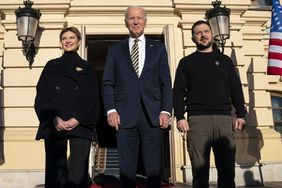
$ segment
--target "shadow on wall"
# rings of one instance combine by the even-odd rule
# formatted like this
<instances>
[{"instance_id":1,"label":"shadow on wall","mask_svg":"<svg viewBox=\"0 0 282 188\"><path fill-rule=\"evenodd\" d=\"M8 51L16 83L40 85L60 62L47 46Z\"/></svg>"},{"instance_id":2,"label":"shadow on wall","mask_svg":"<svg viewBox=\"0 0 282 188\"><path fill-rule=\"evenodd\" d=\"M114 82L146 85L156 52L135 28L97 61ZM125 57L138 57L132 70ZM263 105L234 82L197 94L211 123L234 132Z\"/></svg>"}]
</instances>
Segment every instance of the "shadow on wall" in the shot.
<instances>
[{"instance_id":1,"label":"shadow on wall","mask_svg":"<svg viewBox=\"0 0 282 188\"><path fill-rule=\"evenodd\" d=\"M234 48L234 44L235 43L231 42L231 52L230 57L234 65L234 66L238 65L237 57L236 56L236 52Z\"/></svg>"},{"instance_id":2,"label":"shadow on wall","mask_svg":"<svg viewBox=\"0 0 282 188\"><path fill-rule=\"evenodd\" d=\"M262 134L260 130L253 126L246 126L246 128L242 131L235 131L236 147L236 161L239 165L244 166L253 166L258 162L259 162L261 158L260 151L264 145L263 142Z\"/></svg>"},{"instance_id":3,"label":"shadow on wall","mask_svg":"<svg viewBox=\"0 0 282 188\"><path fill-rule=\"evenodd\" d=\"M262 185L264 184L262 173L260 160L261 156L260 152L264 144L262 135L261 131L254 126L248 126L242 131L235 131L236 151L236 162L244 172L244 177L245 185L249 186Z\"/></svg>"},{"instance_id":4,"label":"shadow on wall","mask_svg":"<svg viewBox=\"0 0 282 188\"><path fill-rule=\"evenodd\" d=\"M29 60L29 68L32 69L32 66L34 62L34 59L36 55L38 52L40 44L42 34L45 29L43 28L45 27L41 27L39 26L36 32L35 38L33 42L34 51L32 50L28 51L31 52L35 53L33 54L33 58L30 62ZM23 50L23 55L27 56L30 53L27 53L24 51Z\"/></svg>"},{"instance_id":5,"label":"shadow on wall","mask_svg":"<svg viewBox=\"0 0 282 188\"><path fill-rule=\"evenodd\" d=\"M254 178L254 173L252 171L248 170L247 169L244 173L244 177L245 183L246 185L250 185L255 186L264 184L259 180L256 180L255 176Z\"/></svg>"},{"instance_id":6,"label":"shadow on wall","mask_svg":"<svg viewBox=\"0 0 282 188\"><path fill-rule=\"evenodd\" d=\"M249 94L249 103L245 105L249 106L249 111L246 118L247 123L251 124L252 125L247 125L243 131L239 131L235 130L235 135L237 151L236 152L236 161L239 165L244 166L253 166L258 162L259 162L261 158L260 151L262 148L264 144L263 143L263 139L261 131L257 128L257 118L254 109L255 104L254 103L255 98L253 93L251 91ZM249 88L252 88L253 83L251 77L253 76L248 72L253 72L249 69L251 69L253 63L253 59L249 65L247 75L247 84ZM238 62L236 53L233 42L231 42L232 48L230 58L231 58L234 65L234 66L238 66ZM236 114L235 116L235 110L233 107L232 113L235 118Z\"/></svg>"},{"instance_id":7,"label":"shadow on wall","mask_svg":"<svg viewBox=\"0 0 282 188\"><path fill-rule=\"evenodd\" d=\"M39 185L37 185L33 188L45 188L45 185L43 184Z\"/></svg>"},{"instance_id":8,"label":"shadow on wall","mask_svg":"<svg viewBox=\"0 0 282 188\"><path fill-rule=\"evenodd\" d=\"M261 159L261 155L260 151L264 145L263 136L260 130L256 125L258 124L255 109L254 111L255 103L254 105L255 99L254 95L251 91L253 87L252 69L253 61L252 59L250 63L244 66L249 66L247 72L246 71L247 77L247 84L249 88L249 103L245 105L249 106L247 117L247 124L249 123L251 125L247 125L244 130L241 131L235 130L236 152L236 162L240 167L244 173L244 177L245 185L250 186L261 185L264 183L261 169L261 165L260 161ZM234 66L240 65L237 59L236 52L232 41L232 49L230 57L232 59ZM240 73L237 71L238 75ZM234 108L233 112L234 114Z\"/></svg>"},{"instance_id":9,"label":"shadow on wall","mask_svg":"<svg viewBox=\"0 0 282 188\"><path fill-rule=\"evenodd\" d=\"M5 163L4 150L4 132L5 128L3 122L3 111L1 111L0 114L0 166L4 164ZM0 104L3 104L3 91L1 88L0 93L0 97L1 99L0 102L1 100ZM3 75L2 73L1 75Z\"/></svg>"}]
</instances>

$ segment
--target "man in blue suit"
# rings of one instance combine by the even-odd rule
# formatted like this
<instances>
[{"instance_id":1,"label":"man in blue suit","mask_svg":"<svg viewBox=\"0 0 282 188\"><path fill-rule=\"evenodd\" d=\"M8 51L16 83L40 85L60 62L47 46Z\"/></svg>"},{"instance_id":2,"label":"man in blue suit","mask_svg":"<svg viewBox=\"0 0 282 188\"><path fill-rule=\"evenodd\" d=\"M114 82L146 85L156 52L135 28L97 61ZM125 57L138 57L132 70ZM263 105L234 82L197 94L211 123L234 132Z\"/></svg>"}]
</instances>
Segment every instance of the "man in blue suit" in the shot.
<instances>
[{"instance_id":1,"label":"man in blue suit","mask_svg":"<svg viewBox=\"0 0 282 188\"><path fill-rule=\"evenodd\" d=\"M108 54L103 77L103 97L105 109L107 113L107 118L108 124L116 129L120 164L120 174L121 186L124 188L136 188L136 176L139 146L141 147L143 161L147 178L147 187L152 188L156 188L160 187L162 149L162 129L167 129L170 123L170 118L172 107L172 97L171 80L166 50L163 44L150 39L144 36L144 29L147 21L146 12L142 7L136 6L129 6L125 14L125 23L130 33L129 37L112 45L109 50Z\"/></svg>"}]
</instances>

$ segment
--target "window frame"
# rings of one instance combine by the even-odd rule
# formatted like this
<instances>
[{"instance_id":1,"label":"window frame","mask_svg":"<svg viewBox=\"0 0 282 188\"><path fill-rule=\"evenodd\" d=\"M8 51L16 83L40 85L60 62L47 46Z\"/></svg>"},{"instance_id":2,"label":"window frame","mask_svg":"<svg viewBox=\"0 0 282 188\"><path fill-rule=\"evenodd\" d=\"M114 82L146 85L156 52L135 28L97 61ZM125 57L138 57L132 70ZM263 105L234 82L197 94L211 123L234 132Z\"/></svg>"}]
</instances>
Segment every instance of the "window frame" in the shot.
<instances>
[{"instance_id":1,"label":"window frame","mask_svg":"<svg viewBox=\"0 0 282 188\"><path fill-rule=\"evenodd\" d=\"M252 10L263 10L263 11L267 10L271 10L272 8L272 1L270 0L251 0L251 4L249 9ZM270 1L265 3L266 4L260 5L262 4L261 1Z\"/></svg>"},{"instance_id":2,"label":"window frame","mask_svg":"<svg viewBox=\"0 0 282 188\"><path fill-rule=\"evenodd\" d=\"M274 128L276 131L280 132L281 136L282 134L282 116L277 122L275 119L275 115L274 111L281 111L280 114L282 114L282 97L282 93L276 93L272 92L271 95L271 107L273 116L273 120ZM274 107L273 104L273 97L278 98L278 100L281 100L281 102L278 102L278 104L281 104L277 107Z\"/></svg>"}]
</instances>

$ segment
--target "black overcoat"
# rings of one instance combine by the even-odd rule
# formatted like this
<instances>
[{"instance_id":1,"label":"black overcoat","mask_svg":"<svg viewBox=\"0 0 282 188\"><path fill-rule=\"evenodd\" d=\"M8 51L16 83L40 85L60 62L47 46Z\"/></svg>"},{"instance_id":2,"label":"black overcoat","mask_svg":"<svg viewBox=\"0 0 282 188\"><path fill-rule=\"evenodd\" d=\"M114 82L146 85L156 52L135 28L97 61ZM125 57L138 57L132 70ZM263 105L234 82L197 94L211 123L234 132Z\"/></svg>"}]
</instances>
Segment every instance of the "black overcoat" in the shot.
<instances>
[{"instance_id":1,"label":"black overcoat","mask_svg":"<svg viewBox=\"0 0 282 188\"><path fill-rule=\"evenodd\" d=\"M100 105L97 79L95 70L93 66L84 60L75 52L66 52L59 58L50 60L46 65L42 72L36 88L37 93L36 95L34 107L40 123L36 137L37 140L41 139L58 138L66 138L70 136L73 136L91 139L93 137L94 127L97 122L99 115L99 109ZM77 127L70 131L57 131L54 126L53 120L57 115L64 120L67 120L73 118L77 119L80 123Z\"/></svg>"}]
</instances>

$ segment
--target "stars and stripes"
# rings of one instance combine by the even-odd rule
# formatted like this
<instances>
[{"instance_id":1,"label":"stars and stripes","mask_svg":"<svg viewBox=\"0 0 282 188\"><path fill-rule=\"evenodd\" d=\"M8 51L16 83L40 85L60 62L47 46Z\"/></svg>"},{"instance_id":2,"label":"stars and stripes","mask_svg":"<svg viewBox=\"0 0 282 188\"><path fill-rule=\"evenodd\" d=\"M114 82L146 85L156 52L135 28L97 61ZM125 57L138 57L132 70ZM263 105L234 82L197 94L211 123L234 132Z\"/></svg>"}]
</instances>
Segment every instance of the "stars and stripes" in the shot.
<instances>
[{"instance_id":1,"label":"stars and stripes","mask_svg":"<svg viewBox=\"0 0 282 188\"><path fill-rule=\"evenodd\" d=\"M273 75L282 75L282 8L280 4L279 0L272 0L272 16L270 32L269 49L268 60L268 64L267 73Z\"/></svg>"}]
</instances>

